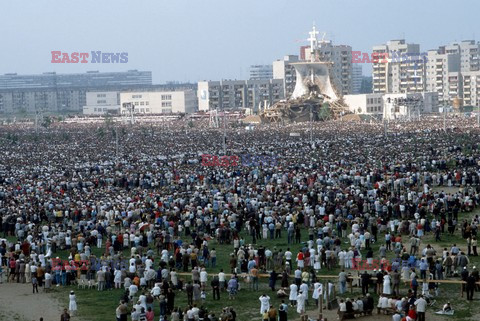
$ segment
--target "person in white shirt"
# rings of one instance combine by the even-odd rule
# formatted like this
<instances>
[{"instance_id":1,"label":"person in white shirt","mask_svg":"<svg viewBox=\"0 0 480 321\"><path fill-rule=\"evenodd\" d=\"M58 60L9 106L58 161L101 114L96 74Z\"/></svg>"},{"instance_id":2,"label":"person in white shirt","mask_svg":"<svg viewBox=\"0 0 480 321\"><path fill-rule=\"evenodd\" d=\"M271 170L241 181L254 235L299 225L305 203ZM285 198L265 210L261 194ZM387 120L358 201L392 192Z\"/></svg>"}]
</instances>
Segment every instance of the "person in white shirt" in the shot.
<instances>
[{"instance_id":1,"label":"person in white shirt","mask_svg":"<svg viewBox=\"0 0 480 321\"><path fill-rule=\"evenodd\" d=\"M288 248L284 255L287 262L289 262L290 266L291 265L292 253Z\"/></svg>"},{"instance_id":2,"label":"person in white shirt","mask_svg":"<svg viewBox=\"0 0 480 321\"><path fill-rule=\"evenodd\" d=\"M221 270L218 274L219 282L220 286L220 290L224 290L225 288L226 283L224 282L226 281L225 276L225 272L224 274L223 269L221 269Z\"/></svg>"},{"instance_id":3,"label":"person in white shirt","mask_svg":"<svg viewBox=\"0 0 480 321\"><path fill-rule=\"evenodd\" d=\"M300 286L300 287L299 291L303 293L305 297L305 302L307 306L308 304L308 295L309 287L307 283L303 282Z\"/></svg>"},{"instance_id":4,"label":"person in white shirt","mask_svg":"<svg viewBox=\"0 0 480 321\"><path fill-rule=\"evenodd\" d=\"M138 292L138 288L137 285L133 284L132 283L129 287L129 294L130 298L133 298L136 294Z\"/></svg>"},{"instance_id":5,"label":"person in white shirt","mask_svg":"<svg viewBox=\"0 0 480 321\"><path fill-rule=\"evenodd\" d=\"M427 303L427 302L423 297L423 295L420 295L418 299L414 302L415 307L416 305L417 316L417 320L420 321L425 321L425 314Z\"/></svg>"},{"instance_id":6,"label":"person in white shirt","mask_svg":"<svg viewBox=\"0 0 480 321\"><path fill-rule=\"evenodd\" d=\"M264 311L268 311L270 306L270 297L268 295L264 294L258 298L261 303L260 312L261 315L262 313L263 315Z\"/></svg>"},{"instance_id":7,"label":"person in white shirt","mask_svg":"<svg viewBox=\"0 0 480 321\"><path fill-rule=\"evenodd\" d=\"M150 292L151 293L154 298L155 296L155 298L160 296L161 292L161 287L160 289L159 283L155 283L155 285Z\"/></svg>"},{"instance_id":8,"label":"person in white shirt","mask_svg":"<svg viewBox=\"0 0 480 321\"><path fill-rule=\"evenodd\" d=\"M206 268L202 268L201 272L200 273L200 283L203 291L205 290L206 284L208 280L208 275L205 269Z\"/></svg>"},{"instance_id":9,"label":"person in white shirt","mask_svg":"<svg viewBox=\"0 0 480 321\"><path fill-rule=\"evenodd\" d=\"M289 297L290 303L292 307L296 305L297 298L297 294L298 288L296 284L292 283L290 286L290 292Z\"/></svg>"},{"instance_id":10,"label":"person in white shirt","mask_svg":"<svg viewBox=\"0 0 480 321\"><path fill-rule=\"evenodd\" d=\"M344 319L344 316L347 310L346 308L346 304L344 300L342 299L341 298L339 305L338 311L339 319L341 321Z\"/></svg>"}]
</instances>

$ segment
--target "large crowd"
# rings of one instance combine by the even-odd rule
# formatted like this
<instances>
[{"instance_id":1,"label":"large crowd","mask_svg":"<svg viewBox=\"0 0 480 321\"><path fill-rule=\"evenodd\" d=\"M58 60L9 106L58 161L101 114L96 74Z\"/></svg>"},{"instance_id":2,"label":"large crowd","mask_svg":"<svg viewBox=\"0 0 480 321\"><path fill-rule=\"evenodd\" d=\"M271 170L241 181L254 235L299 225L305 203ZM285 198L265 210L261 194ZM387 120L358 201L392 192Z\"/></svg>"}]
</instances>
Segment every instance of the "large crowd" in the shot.
<instances>
[{"instance_id":1,"label":"large crowd","mask_svg":"<svg viewBox=\"0 0 480 321\"><path fill-rule=\"evenodd\" d=\"M0 241L1 281L31 283L34 291L73 284L98 290L123 289L124 293L115 312L118 320L154 320L154 305L160 305L160 320L185 321L238 320L233 304L209 312L204 305L208 293L208 300L220 300L221 295L235 301L240 286L257 292L261 273L268 274L268 286L283 302L279 307L271 305L267 294L259 297L263 321L287 320L287 310L293 307L300 316L322 296L333 295L332 288L343 294L353 274L359 276L362 297L339 301L339 319L372 312L376 307L380 313L391 311L395 318L424 321L427 301L436 295L439 284L427 280L464 279L468 300L472 299L480 278L477 268L470 264L469 257L477 255L478 215L464 220L464 213L475 211L480 201L480 158L479 131L472 119L450 118L445 132L442 119L429 118L419 121L390 123L386 135L382 124L354 123L334 121L314 124L313 140L308 133L309 124L265 125L246 131L240 123L229 124L226 147L228 155L244 154L275 157L276 163L260 163L255 166L202 166L202 154L223 155L222 130L209 128L206 122L174 121L168 125L57 124L36 134L29 126L11 125L0 128L0 227L4 237ZM448 233L461 236L466 243L438 249L435 243ZM320 277L324 270L343 269L325 292ZM263 240L281 240L287 247L264 246ZM70 315L77 310L75 293L70 293ZM220 248L229 247L228 258L218 257ZM178 295L186 297L188 306L177 306ZM380 294L378 304L373 304L372 293ZM228 262L220 272L217 266L220 260ZM402 282L408 284L409 291L399 288ZM435 239L428 243L423 240L431 234ZM68 258L57 256L66 251Z\"/></svg>"}]
</instances>

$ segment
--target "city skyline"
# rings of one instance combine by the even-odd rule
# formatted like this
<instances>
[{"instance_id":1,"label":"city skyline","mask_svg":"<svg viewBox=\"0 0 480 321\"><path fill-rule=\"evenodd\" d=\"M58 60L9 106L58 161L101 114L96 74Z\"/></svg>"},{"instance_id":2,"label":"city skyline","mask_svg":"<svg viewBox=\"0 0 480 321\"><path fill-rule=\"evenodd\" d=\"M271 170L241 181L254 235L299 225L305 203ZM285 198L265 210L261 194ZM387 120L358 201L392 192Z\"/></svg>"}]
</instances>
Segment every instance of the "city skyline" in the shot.
<instances>
[{"instance_id":1,"label":"city skyline","mask_svg":"<svg viewBox=\"0 0 480 321\"><path fill-rule=\"evenodd\" d=\"M0 23L5 48L15 48L15 50L3 50L0 54L0 59L6 63L0 69L0 73L37 74L45 72L70 73L80 73L93 70L104 72L136 69L152 71L154 84L168 81L193 82L204 80L237 79L247 79L250 65L259 64L268 64L289 54L299 55L300 46L307 45L308 32L313 24L337 45L350 45L354 51L371 52L373 47L393 39L404 39L409 43L419 43L423 52L452 42L468 39L475 40L475 31L480 25L472 9L479 6L475 1L462 1L463 6L445 1L403 1L400 7L380 6L375 1L301 1L294 4L285 0L245 1L235 3L209 0L200 3L182 0L177 2L157 1L142 1L132 8L130 1L114 1L70 3L54 0L41 0L26 6L16 3L1 3L0 8L8 13ZM51 64L51 51L74 52L128 52L128 63L76 64ZM451 13L460 11L462 24L453 24L446 26L445 22L453 18ZM371 64L364 64L363 74L370 75Z\"/></svg>"}]
</instances>

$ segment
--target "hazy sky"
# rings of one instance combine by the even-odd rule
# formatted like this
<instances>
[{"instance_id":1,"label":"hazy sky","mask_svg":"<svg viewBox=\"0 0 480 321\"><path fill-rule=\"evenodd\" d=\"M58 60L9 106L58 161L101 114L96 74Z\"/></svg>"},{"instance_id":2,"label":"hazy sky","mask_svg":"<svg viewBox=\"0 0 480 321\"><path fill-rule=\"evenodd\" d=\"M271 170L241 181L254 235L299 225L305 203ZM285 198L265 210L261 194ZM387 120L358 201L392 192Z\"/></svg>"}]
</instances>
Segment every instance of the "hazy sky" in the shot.
<instances>
[{"instance_id":1,"label":"hazy sky","mask_svg":"<svg viewBox=\"0 0 480 321\"><path fill-rule=\"evenodd\" d=\"M55 71L59 73L83 72L88 70L111 71L122 71L130 69L152 70L154 83L162 83L169 80L188 81L248 78L248 65L269 63L288 54L298 54L300 45L307 44L305 40L314 20L318 30L327 32L327 38L338 44L352 45L353 50L370 52L373 45L384 43L391 39L405 38L407 42L420 43L422 50L428 50L450 42L480 37L479 0L460 1L430 0L375 1L365 0L188 0L84 0L80 1L62 0L7 1L0 0L0 29L2 48L0 52L0 74L13 72L27 74ZM128 52L128 64L51 64L51 53L54 49L64 52Z\"/></svg>"}]
</instances>

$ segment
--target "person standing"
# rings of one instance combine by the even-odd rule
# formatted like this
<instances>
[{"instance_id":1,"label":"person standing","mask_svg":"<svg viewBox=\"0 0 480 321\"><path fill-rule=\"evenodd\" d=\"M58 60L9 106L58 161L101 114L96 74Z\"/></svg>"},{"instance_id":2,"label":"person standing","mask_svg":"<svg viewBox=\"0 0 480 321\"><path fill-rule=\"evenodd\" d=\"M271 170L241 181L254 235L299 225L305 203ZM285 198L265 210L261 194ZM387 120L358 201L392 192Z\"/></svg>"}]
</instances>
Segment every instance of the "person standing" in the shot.
<instances>
[{"instance_id":1,"label":"person standing","mask_svg":"<svg viewBox=\"0 0 480 321\"><path fill-rule=\"evenodd\" d=\"M219 276L214 276L213 281L212 279L211 284L213 295L213 300L220 300L220 283L218 277Z\"/></svg>"},{"instance_id":2,"label":"person standing","mask_svg":"<svg viewBox=\"0 0 480 321\"><path fill-rule=\"evenodd\" d=\"M399 288L400 280L401 276L398 270L394 270L391 274L392 284L392 291L394 294L398 296L399 294Z\"/></svg>"},{"instance_id":3,"label":"person standing","mask_svg":"<svg viewBox=\"0 0 480 321\"><path fill-rule=\"evenodd\" d=\"M229 280L228 285L228 287L227 288L229 292L229 298L233 301L236 297L238 289L238 282L236 278L234 277L233 277Z\"/></svg>"},{"instance_id":4,"label":"person standing","mask_svg":"<svg viewBox=\"0 0 480 321\"><path fill-rule=\"evenodd\" d=\"M73 290L72 292L71 290L69 297L69 309L70 313L72 316L76 314L75 313L77 309L76 297Z\"/></svg>"},{"instance_id":5,"label":"person standing","mask_svg":"<svg viewBox=\"0 0 480 321\"><path fill-rule=\"evenodd\" d=\"M306 293L303 293L303 291L299 291L299 293L297 297L297 313L301 315L302 317L305 312L305 308L307 297L306 298Z\"/></svg>"},{"instance_id":6,"label":"person standing","mask_svg":"<svg viewBox=\"0 0 480 321\"><path fill-rule=\"evenodd\" d=\"M279 308L279 320L277 321L287 321L288 319L287 312L282 304Z\"/></svg>"},{"instance_id":7,"label":"person standing","mask_svg":"<svg viewBox=\"0 0 480 321\"><path fill-rule=\"evenodd\" d=\"M122 300L117 308L117 321L127 321L128 312L128 308L126 303Z\"/></svg>"},{"instance_id":8,"label":"person standing","mask_svg":"<svg viewBox=\"0 0 480 321\"><path fill-rule=\"evenodd\" d=\"M368 293L369 285L371 280L371 276L366 269L362 275L361 274L362 289L362 293L364 296Z\"/></svg>"},{"instance_id":9,"label":"person standing","mask_svg":"<svg viewBox=\"0 0 480 321\"><path fill-rule=\"evenodd\" d=\"M256 291L258 291L258 270L255 266L251 268L249 273L250 281L250 289ZM268 311L268 308L267 309Z\"/></svg>"},{"instance_id":10,"label":"person standing","mask_svg":"<svg viewBox=\"0 0 480 321\"><path fill-rule=\"evenodd\" d=\"M258 298L261 303L260 312L261 314L265 312L263 311L268 311L271 306L270 305L270 297L265 294L264 294Z\"/></svg>"},{"instance_id":11,"label":"person standing","mask_svg":"<svg viewBox=\"0 0 480 321\"><path fill-rule=\"evenodd\" d=\"M425 314L427 303L427 302L423 297L423 295L419 295L421 296L414 302L414 304L416 307L417 317L417 321L425 321Z\"/></svg>"},{"instance_id":12,"label":"person standing","mask_svg":"<svg viewBox=\"0 0 480 321\"><path fill-rule=\"evenodd\" d=\"M270 305L270 309L268 311L268 319L269 317L268 321L277 321L277 312L276 308L273 307L273 305Z\"/></svg>"},{"instance_id":13,"label":"person standing","mask_svg":"<svg viewBox=\"0 0 480 321\"><path fill-rule=\"evenodd\" d=\"M346 292L346 288L347 276L343 268L342 271L339 273L338 278L340 289L340 294L342 294Z\"/></svg>"},{"instance_id":14,"label":"person standing","mask_svg":"<svg viewBox=\"0 0 480 321\"><path fill-rule=\"evenodd\" d=\"M70 321L70 315L68 313L66 308L65 308L63 313L62 313L60 321Z\"/></svg>"},{"instance_id":15,"label":"person standing","mask_svg":"<svg viewBox=\"0 0 480 321\"><path fill-rule=\"evenodd\" d=\"M297 296L298 286L294 283L293 282L290 286L289 300L292 307L295 306L297 300Z\"/></svg>"},{"instance_id":16,"label":"person standing","mask_svg":"<svg viewBox=\"0 0 480 321\"><path fill-rule=\"evenodd\" d=\"M387 273L385 273L383 280L383 292L381 293L389 295L391 294L391 278L389 274Z\"/></svg>"},{"instance_id":17,"label":"person standing","mask_svg":"<svg viewBox=\"0 0 480 321\"><path fill-rule=\"evenodd\" d=\"M473 274L471 274L467 277L466 282L467 282L466 284L467 300L473 300L473 298L475 287L476 280Z\"/></svg>"},{"instance_id":18,"label":"person standing","mask_svg":"<svg viewBox=\"0 0 480 321\"><path fill-rule=\"evenodd\" d=\"M32 276L31 280L32 286L32 290L34 294L36 290L37 294L38 292L38 282L36 277L34 276Z\"/></svg>"}]
</instances>

